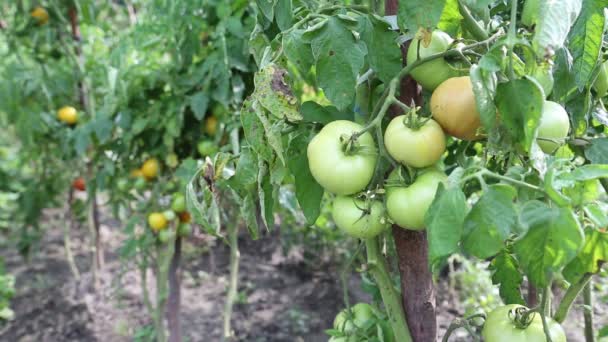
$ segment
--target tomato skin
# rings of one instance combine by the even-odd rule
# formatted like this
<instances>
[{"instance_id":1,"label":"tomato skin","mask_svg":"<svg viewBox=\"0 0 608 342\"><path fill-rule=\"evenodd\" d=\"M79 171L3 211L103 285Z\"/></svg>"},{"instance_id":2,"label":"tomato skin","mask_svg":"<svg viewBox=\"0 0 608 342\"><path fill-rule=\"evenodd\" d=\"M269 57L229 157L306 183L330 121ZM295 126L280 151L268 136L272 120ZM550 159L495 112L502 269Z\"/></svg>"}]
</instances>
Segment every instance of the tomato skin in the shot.
<instances>
[{"instance_id":1,"label":"tomato skin","mask_svg":"<svg viewBox=\"0 0 608 342\"><path fill-rule=\"evenodd\" d=\"M439 58L425 63L413 69L410 74L424 89L432 91L443 82L449 78L457 76L458 72L453 68L443 58ZM430 43L427 47L417 38L413 39L408 50L406 61L408 66L413 63L419 58L421 59L437 53L445 52L454 40L446 33L438 30L433 31Z\"/></svg>"},{"instance_id":2,"label":"tomato skin","mask_svg":"<svg viewBox=\"0 0 608 342\"><path fill-rule=\"evenodd\" d=\"M79 177L75 179L74 180L72 184L73 188L79 191L85 191L86 189L85 181L84 178L80 177Z\"/></svg>"},{"instance_id":3,"label":"tomato skin","mask_svg":"<svg viewBox=\"0 0 608 342\"><path fill-rule=\"evenodd\" d=\"M149 158L151 159L146 160L142 166L141 169L142 174L146 180L151 180L157 177L158 173L159 173L160 165L157 159L153 158Z\"/></svg>"},{"instance_id":4,"label":"tomato skin","mask_svg":"<svg viewBox=\"0 0 608 342\"><path fill-rule=\"evenodd\" d=\"M544 101L543 108L537 134L537 142L538 144L544 152L550 154L556 151L564 142L564 140L568 135L570 127L570 123L568 114L560 104L552 101ZM560 143L547 140L541 140L544 139L552 139L560 141Z\"/></svg>"},{"instance_id":5,"label":"tomato skin","mask_svg":"<svg viewBox=\"0 0 608 342\"><path fill-rule=\"evenodd\" d=\"M554 84L554 80L551 67L548 63L545 65L541 65L537 66L532 75L531 75L539 84L543 90L546 98L551 94Z\"/></svg>"},{"instance_id":6,"label":"tomato skin","mask_svg":"<svg viewBox=\"0 0 608 342\"><path fill-rule=\"evenodd\" d=\"M428 167L436 163L441 157L445 151L446 147L446 139L443 131L440 125L435 121L431 119L418 129L412 129L406 126L404 122L407 118L406 114L396 117L390 122L385 131L384 141L388 152L394 159L403 164L418 168Z\"/></svg>"},{"instance_id":7,"label":"tomato skin","mask_svg":"<svg viewBox=\"0 0 608 342\"><path fill-rule=\"evenodd\" d=\"M429 168L416 178L414 182L409 186L387 187L386 205L388 215L396 224L405 229L414 230L422 230L425 228L424 221L425 215L434 199L439 183L447 183L447 175L443 172L434 168ZM396 169L389 176L388 180L394 181L400 179Z\"/></svg>"},{"instance_id":8,"label":"tomato skin","mask_svg":"<svg viewBox=\"0 0 608 342\"><path fill-rule=\"evenodd\" d=\"M600 70L598 75L592 86L596 93L598 98L604 97L608 92L608 61L604 61L600 67Z\"/></svg>"},{"instance_id":9,"label":"tomato skin","mask_svg":"<svg viewBox=\"0 0 608 342\"><path fill-rule=\"evenodd\" d=\"M73 125L77 123L78 121L78 115L77 111L74 107L68 106L64 106L57 111L57 116L59 120L69 125Z\"/></svg>"},{"instance_id":10,"label":"tomato skin","mask_svg":"<svg viewBox=\"0 0 608 342\"><path fill-rule=\"evenodd\" d=\"M347 140L353 133L362 131L362 126L351 121L345 120L337 120L326 125L308 144L307 154L310 171L315 179L326 191L339 195L348 195L356 193L364 189L372 179L377 159L376 147L372 136L367 132L358 137L356 143L357 151L347 155L344 150L340 137L344 136Z\"/></svg>"},{"instance_id":11,"label":"tomato skin","mask_svg":"<svg viewBox=\"0 0 608 342\"><path fill-rule=\"evenodd\" d=\"M358 327L362 327L368 320L372 320L375 317L372 306L366 303L357 303L350 308L352 312L352 319L349 319L347 312L347 309L343 310L335 317L333 325L334 329L341 331L346 333L354 331Z\"/></svg>"},{"instance_id":12,"label":"tomato skin","mask_svg":"<svg viewBox=\"0 0 608 342\"><path fill-rule=\"evenodd\" d=\"M145 189L147 184L145 179L142 177L138 177L135 182L134 185L134 187L135 189L140 191Z\"/></svg>"},{"instance_id":13,"label":"tomato skin","mask_svg":"<svg viewBox=\"0 0 608 342\"><path fill-rule=\"evenodd\" d=\"M153 231L157 232L166 228L168 223L168 222L165 216L161 213L157 212L153 212L148 215L148 223Z\"/></svg>"},{"instance_id":14,"label":"tomato skin","mask_svg":"<svg viewBox=\"0 0 608 342\"><path fill-rule=\"evenodd\" d=\"M179 219L181 223L190 223L192 219L191 215L189 212L185 211L178 214L179 218Z\"/></svg>"},{"instance_id":15,"label":"tomato skin","mask_svg":"<svg viewBox=\"0 0 608 342\"><path fill-rule=\"evenodd\" d=\"M199 142L197 146L197 149L200 155L204 157L208 156L212 156L216 154L218 151L218 146L211 140L204 140L200 142Z\"/></svg>"},{"instance_id":16,"label":"tomato skin","mask_svg":"<svg viewBox=\"0 0 608 342\"><path fill-rule=\"evenodd\" d=\"M482 335L485 342L545 342L546 338L544 332L541 318L539 314L534 314L532 321L528 327L524 329L518 328L509 316L509 311L523 306L512 304L500 307L489 313L486 320L482 331ZM561 326L551 318L547 317L547 321L551 338L553 342L566 342L566 336Z\"/></svg>"},{"instance_id":17,"label":"tomato skin","mask_svg":"<svg viewBox=\"0 0 608 342\"><path fill-rule=\"evenodd\" d=\"M463 140L476 140L481 137L477 135L477 131L480 126L480 116L477 109L471 81L469 76L464 76L460 77L454 77L447 80L439 85L432 94L430 102L430 107L433 118L443 129L448 134Z\"/></svg>"},{"instance_id":18,"label":"tomato skin","mask_svg":"<svg viewBox=\"0 0 608 342\"><path fill-rule=\"evenodd\" d=\"M186 237L191 235L192 231L192 227L190 224L186 223L183 223L179 224L177 232L179 237Z\"/></svg>"},{"instance_id":19,"label":"tomato skin","mask_svg":"<svg viewBox=\"0 0 608 342\"><path fill-rule=\"evenodd\" d=\"M127 179L121 178L117 180L117 189L122 192L124 192L128 190L129 188L129 182Z\"/></svg>"},{"instance_id":20,"label":"tomato skin","mask_svg":"<svg viewBox=\"0 0 608 342\"><path fill-rule=\"evenodd\" d=\"M213 137L216 133L218 124L218 121L216 117L212 115L205 119L204 129L205 133Z\"/></svg>"},{"instance_id":21,"label":"tomato skin","mask_svg":"<svg viewBox=\"0 0 608 342\"><path fill-rule=\"evenodd\" d=\"M333 201L332 215L337 227L349 235L356 238L365 239L371 238L378 235L388 227L388 223L385 217L385 209L383 205L380 201L372 201L369 205L370 214L362 215L365 213L359 208L367 209L368 205L365 201L348 196L339 196Z\"/></svg>"},{"instance_id":22,"label":"tomato skin","mask_svg":"<svg viewBox=\"0 0 608 342\"><path fill-rule=\"evenodd\" d=\"M166 230L161 230L158 234L158 238L160 242L164 244L169 242L175 238L175 233L173 230L169 229L164 229Z\"/></svg>"},{"instance_id":23,"label":"tomato skin","mask_svg":"<svg viewBox=\"0 0 608 342\"><path fill-rule=\"evenodd\" d=\"M47 24L49 20L49 16L48 11L44 8L40 6L36 6L31 12L30 15L36 20L39 25L43 25Z\"/></svg>"},{"instance_id":24,"label":"tomato skin","mask_svg":"<svg viewBox=\"0 0 608 342\"><path fill-rule=\"evenodd\" d=\"M176 213L172 210L165 210L163 213L163 215L167 221L173 221L176 217Z\"/></svg>"},{"instance_id":25,"label":"tomato skin","mask_svg":"<svg viewBox=\"0 0 608 342\"><path fill-rule=\"evenodd\" d=\"M185 197L183 194L179 193L175 193L173 197L171 208L177 213L181 213L185 211L186 211L186 202Z\"/></svg>"}]
</instances>

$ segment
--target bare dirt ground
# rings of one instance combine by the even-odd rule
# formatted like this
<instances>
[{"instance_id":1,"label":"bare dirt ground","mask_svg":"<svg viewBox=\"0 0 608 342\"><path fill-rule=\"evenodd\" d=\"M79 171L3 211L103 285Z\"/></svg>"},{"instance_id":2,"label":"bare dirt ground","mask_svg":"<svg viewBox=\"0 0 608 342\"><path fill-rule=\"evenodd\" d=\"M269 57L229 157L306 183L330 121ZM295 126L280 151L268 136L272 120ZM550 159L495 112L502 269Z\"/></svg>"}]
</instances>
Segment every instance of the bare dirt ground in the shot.
<instances>
[{"instance_id":1,"label":"bare dirt ground","mask_svg":"<svg viewBox=\"0 0 608 342\"><path fill-rule=\"evenodd\" d=\"M124 268L116 254L123 238L120 223L106 216L102 216L102 234L107 263L99 275L101 285L95 293L91 288L90 259L86 228L72 232L73 251L82 276L78 282L74 279L65 260L61 223L61 210L48 210L47 215L49 227L42 242L27 263L13 250L0 251L6 262L7 270L17 276L17 295L11 304L17 316L15 320L0 328L0 341L29 342L92 341L114 342L133 341L143 326L150 325L151 320L142 302L141 287L137 270ZM258 342L299 341L313 342L327 341L324 330L330 328L334 315L344 307L337 261L319 259L315 266L302 262L296 253L286 255L275 232L254 242L245 235L240 239L241 265L239 280L239 291L241 299L236 305L232 321L237 340ZM221 242L203 250L199 247L186 244L184 255L182 289L182 326L186 341L220 341L224 300L228 281L229 251ZM462 314L462 307L447 295L446 282L439 282L438 287L438 302L440 337L452 320ZM581 341L582 312L579 305L570 315L565 325L569 341ZM370 299L361 289L358 275L353 274L349 283L351 302ZM595 306L597 328L608 323L608 303ZM457 332L449 341L471 341L463 332Z\"/></svg>"}]
</instances>

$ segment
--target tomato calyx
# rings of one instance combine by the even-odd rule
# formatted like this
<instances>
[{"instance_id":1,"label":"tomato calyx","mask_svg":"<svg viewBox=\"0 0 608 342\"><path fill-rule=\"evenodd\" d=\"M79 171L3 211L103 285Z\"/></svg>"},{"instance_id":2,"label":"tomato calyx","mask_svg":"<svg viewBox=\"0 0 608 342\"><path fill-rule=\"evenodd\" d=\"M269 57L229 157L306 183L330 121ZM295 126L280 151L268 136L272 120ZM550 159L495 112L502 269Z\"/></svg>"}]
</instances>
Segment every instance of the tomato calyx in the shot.
<instances>
[{"instance_id":1,"label":"tomato calyx","mask_svg":"<svg viewBox=\"0 0 608 342\"><path fill-rule=\"evenodd\" d=\"M533 321L534 317L537 313L535 309L529 309L525 307L517 307L517 308L510 310L508 314L509 318L515 325L519 329L525 330Z\"/></svg>"},{"instance_id":2,"label":"tomato calyx","mask_svg":"<svg viewBox=\"0 0 608 342\"><path fill-rule=\"evenodd\" d=\"M428 121L432 119L431 117L422 117L418 115L418 111L420 107L413 106L409 112L404 116L403 120L403 124L407 127L411 129L416 131L422 128Z\"/></svg>"},{"instance_id":3,"label":"tomato calyx","mask_svg":"<svg viewBox=\"0 0 608 342\"><path fill-rule=\"evenodd\" d=\"M373 153L366 148L362 147L358 142L358 138L366 131L360 131L362 132L357 132L350 135L350 136L345 134L340 137L340 141L342 146L342 150L346 156L350 156L362 153Z\"/></svg>"}]
</instances>

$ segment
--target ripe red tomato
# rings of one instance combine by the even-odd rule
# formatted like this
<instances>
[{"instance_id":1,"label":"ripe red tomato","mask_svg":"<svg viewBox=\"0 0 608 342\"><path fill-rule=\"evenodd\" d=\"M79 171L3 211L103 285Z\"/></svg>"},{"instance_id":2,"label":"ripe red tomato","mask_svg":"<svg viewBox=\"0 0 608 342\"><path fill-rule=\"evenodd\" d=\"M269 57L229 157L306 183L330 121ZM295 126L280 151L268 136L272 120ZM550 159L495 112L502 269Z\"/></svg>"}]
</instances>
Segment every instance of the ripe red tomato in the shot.
<instances>
[{"instance_id":1,"label":"ripe red tomato","mask_svg":"<svg viewBox=\"0 0 608 342\"><path fill-rule=\"evenodd\" d=\"M80 177L74 179L72 184L73 188L79 191L85 191L86 189L85 181L84 178Z\"/></svg>"}]
</instances>

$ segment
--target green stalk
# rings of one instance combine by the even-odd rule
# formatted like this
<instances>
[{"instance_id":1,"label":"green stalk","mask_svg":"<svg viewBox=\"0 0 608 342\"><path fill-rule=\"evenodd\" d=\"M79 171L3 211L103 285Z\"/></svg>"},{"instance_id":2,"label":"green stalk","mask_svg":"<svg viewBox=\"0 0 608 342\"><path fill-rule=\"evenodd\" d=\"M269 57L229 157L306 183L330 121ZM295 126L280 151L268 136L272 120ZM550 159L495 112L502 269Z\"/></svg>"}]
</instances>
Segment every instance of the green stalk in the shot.
<instances>
[{"instance_id":1,"label":"green stalk","mask_svg":"<svg viewBox=\"0 0 608 342\"><path fill-rule=\"evenodd\" d=\"M585 286L590 280L592 275L588 273L583 276L583 277L577 284L573 284L569 287L561 301L556 313L554 317L555 321L561 324L565 320L572 305L574 301L578 296Z\"/></svg>"},{"instance_id":2,"label":"green stalk","mask_svg":"<svg viewBox=\"0 0 608 342\"><path fill-rule=\"evenodd\" d=\"M233 335L231 325L231 319L235 300L236 302L238 286L238 278L240 254L238 248L238 225L229 225L228 229L228 233L230 248L230 274L229 285L224 308L223 341L229 340Z\"/></svg>"},{"instance_id":3,"label":"green stalk","mask_svg":"<svg viewBox=\"0 0 608 342\"><path fill-rule=\"evenodd\" d=\"M585 324L584 329L586 342L596 342L595 335L593 329L593 301L591 283L590 279L584 287L583 292L584 306L585 304L584 311L584 320Z\"/></svg>"},{"instance_id":4,"label":"green stalk","mask_svg":"<svg viewBox=\"0 0 608 342\"><path fill-rule=\"evenodd\" d=\"M484 40L488 38L488 33L479 24L472 15L470 11L466 5L461 1L463 0L458 0L458 5L459 11L463 17L464 27L478 40Z\"/></svg>"},{"instance_id":5,"label":"green stalk","mask_svg":"<svg viewBox=\"0 0 608 342\"><path fill-rule=\"evenodd\" d=\"M550 333L547 321L547 314L546 316L547 311L549 311L551 291L551 285L548 285L544 290L543 292L541 304L540 313L542 321L543 328L547 342L553 342Z\"/></svg>"},{"instance_id":6,"label":"green stalk","mask_svg":"<svg viewBox=\"0 0 608 342\"><path fill-rule=\"evenodd\" d=\"M369 271L374 278L379 289L383 300L396 341L403 342L411 342L412 338L406 322L406 318L401 301L401 298L393 286L386 262L379 249L377 238L365 239Z\"/></svg>"}]
</instances>

